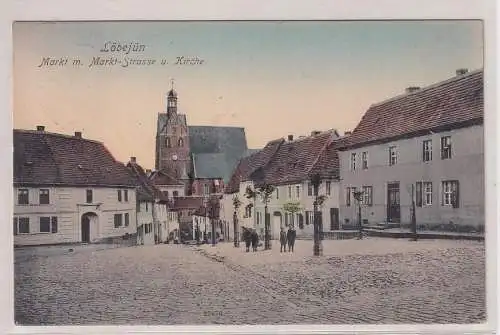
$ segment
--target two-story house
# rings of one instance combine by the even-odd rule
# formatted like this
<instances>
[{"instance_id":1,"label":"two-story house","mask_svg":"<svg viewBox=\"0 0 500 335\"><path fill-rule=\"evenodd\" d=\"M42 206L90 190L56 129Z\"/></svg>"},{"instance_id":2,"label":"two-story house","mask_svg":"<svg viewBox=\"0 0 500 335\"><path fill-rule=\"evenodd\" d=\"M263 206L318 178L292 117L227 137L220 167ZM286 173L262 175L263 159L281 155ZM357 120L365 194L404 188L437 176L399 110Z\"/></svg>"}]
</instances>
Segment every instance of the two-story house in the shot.
<instances>
[{"instance_id":1,"label":"two-story house","mask_svg":"<svg viewBox=\"0 0 500 335\"><path fill-rule=\"evenodd\" d=\"M163 243L176 238L178 234L179 226L177 213L171 209L172 202L168 201L167 193L162 191L156 187L148 177L146 172L137 162L135 157L131 157L130 161L127 163L127 167L137 179L138 186L137 191L137 239L138 243L143 245Z\"/></svg>"},{"instance_id":2,"label":"two-story house","mask_svg":"<svg viewBox=\"0 0 500 335\"><path fill-rule=\"evenodd\" d=\"M317 209L321 214L321 221L323 225L323 232L339 229L339 208L338 157L336 147L336 141L340 138L336 130L330 130L325 132L313 131L310 136L305 136L294 140L290 134L287 141L282 143L272 158L265 166L254 171L251 176L257 189L262 185L266 184L274 186L275 190L269 200L268 207L272 239L279 239L280 228L286 228L292 226L296 229L298 237L309 237L313 235L314 202L316 198L311 180L314 174L321 176L317 194L325 200ZM263 236L265 228L265 205L261 198L255 202L256 210L256 227Z\"/></svg>"},{"instance_id":3,"label":"two-story house","mask_svg":"<svg viewBox=\"0 0 500 335\"><path fill-rule=\"evenodd\" d=\"M171 199L175 197L185 197L185 186L183 182L175 178L167 173L166 171L157 170L151 172L148 176L152 184L162 192L166 198Z\"/></svg>"},{"instance_id":4,"label":"two-story house","mask_svg":"<svg viewBox=\"0 0 500 335\"><path fill-rule=\"evenodd\" d=\"M272 185L275 189L268 202L268 213L270 217L271 238L275 239L279 238L280 228L285 228L293 225L297 231L297 236L311 236L313 232L313 203L316 199L311 181L312 175L319 174L321 181L317 194L325 199L322 205L318 207L318 211L322 213L323 231L339 230L338 177L338 157L336 148L339 137L335 129L324 132L313 131L311 135L294 140L290 134L287 140L281 139L269 142L262 150L242 159L235 170L226 190L224 216L231 217L233 212L232 200L236 194L242 203L238 214L240 225L246 227L255 228L262 237L264 235L265 205L260 196L255 199L247 199L246 194L246 189L258 190L261 185L266 184Z\"/></svg>"},{"instance_id":5,"label":"two-story house","mask_svg":"<svg viewBox=\"0 0 500 335\"><path fill-rule=\"evenodd\" d=\"M82 138L81 132L75 132L74 136L46 132L44 126L38 126L36 131L30 130L14 130L14 176L13 180L14 196L13 231L15 245L35 245L86 242L95 242L108 238L132 235L136 234L136 182L124 164L115 160L102 142Z\"/></svg>"},{"instance_id":6,"label":"two-story house","mask_svg":"<svg viewBox=\"0 0 500 335\"><path fill-rule=\"evenodd\" d=\"M354 191L362 191L362 219L365 224L392 223L410 224L411 218L412 198L415 202L417 223L432 226L453 223L459 225L484 226L484 193L483 70L472 71L458 70L455 77L424 88L410 87L404 94L371 106L340 150L341 184L341 221L346 226L358 225L357 202L353 197Z\"/></svg>"}]
</instances>

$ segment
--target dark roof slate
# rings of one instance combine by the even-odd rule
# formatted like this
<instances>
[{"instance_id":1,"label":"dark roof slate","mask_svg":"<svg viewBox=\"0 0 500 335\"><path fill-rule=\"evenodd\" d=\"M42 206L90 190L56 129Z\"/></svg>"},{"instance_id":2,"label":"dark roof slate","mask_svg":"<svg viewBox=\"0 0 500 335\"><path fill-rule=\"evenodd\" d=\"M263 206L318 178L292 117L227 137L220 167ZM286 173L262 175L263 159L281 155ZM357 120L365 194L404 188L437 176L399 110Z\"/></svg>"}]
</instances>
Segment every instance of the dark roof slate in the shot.
<instances>
[{"instance_id":1,"label":"dark roof slate","mask_svg":"<svg viewBox=\"0 0 500 335\"><path fill-rule=\"evenodd\" d=\"M225 153L206 153L202 154L193 154L192 157L193 161L194 177L197 178L204 178L215 179L222 178L227 180L229 178L232 171L232 166L228 164L227 158Z\"/></svg>"},{"instance_id":2,"label":"dark roof slate","mask_svg":"<svg viewBox=\"0 0 500 335\"><path fill-rule=\"evenodd\" d=\"M151 201L158 200L162 202L168 202L168 198L158 189L148 177L146 173L142 167L138 164L134 162L128 162L127 167L133 174L137 179L138 182L137 195L138 200L143 201Z\"/></svg>"},{"instance_id":3,"label":"dark roof slate","mask_svg":"<svg viewBox=\"0 0 500 335\"><path fill-rule=\"evenodd\" d=\"M422 132L446 130L472 124L482 124L484 115L483 96L483 69L457 76L411 93L402 95L371 106L347 140L343 149L351 148L383 142L388 142L400 138L418 136Z\"/></svg>"},{"instance_id":4,"label":"dark roof slate","mask_svg":"<svg viewBox=\"0 0 500 335\"><path fill-rule=\"evenodd\" d=\"M152 172L149 178L153 184L158 186L163 185L179 186L183 186L184 184L183 183L167 173L167 172L162 170L158 170Z\"/></svg>"},{"instance_id":5,"label":"dark roof slate","mask_svg":"<svg viewBox=\"0 0 500 335\"><path fill-rule=\"evenodd\" d=\"M42 131L20 130L13 130L14 156L14 183L24 185L52 185L71 186L136 187L136 180L123 163L118 162L101 142L60 134Z\"/></svg>"}]
</instances>

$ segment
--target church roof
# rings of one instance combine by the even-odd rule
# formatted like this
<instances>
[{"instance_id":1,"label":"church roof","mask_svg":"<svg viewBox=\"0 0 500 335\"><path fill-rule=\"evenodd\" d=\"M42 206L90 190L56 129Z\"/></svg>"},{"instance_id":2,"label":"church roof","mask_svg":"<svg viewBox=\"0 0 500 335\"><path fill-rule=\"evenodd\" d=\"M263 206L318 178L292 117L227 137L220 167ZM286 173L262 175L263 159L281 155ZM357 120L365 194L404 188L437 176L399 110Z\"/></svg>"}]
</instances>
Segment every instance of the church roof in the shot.
<instances>
[{"instance_id":1,"label":"church roof","mask_svg":"<svg viewBox=\"0 0 500 335\"><path fill-rule=\"evenodd\" d=\"M229 180L233 171L241 157L245 155L248 149L247 146L245 132L244 128L240 127L206 126L189 126L188 131L189 135L190 149L196 169L195 174L195 178L223 178L226 183Z\"/></svg>"}]
</instances>

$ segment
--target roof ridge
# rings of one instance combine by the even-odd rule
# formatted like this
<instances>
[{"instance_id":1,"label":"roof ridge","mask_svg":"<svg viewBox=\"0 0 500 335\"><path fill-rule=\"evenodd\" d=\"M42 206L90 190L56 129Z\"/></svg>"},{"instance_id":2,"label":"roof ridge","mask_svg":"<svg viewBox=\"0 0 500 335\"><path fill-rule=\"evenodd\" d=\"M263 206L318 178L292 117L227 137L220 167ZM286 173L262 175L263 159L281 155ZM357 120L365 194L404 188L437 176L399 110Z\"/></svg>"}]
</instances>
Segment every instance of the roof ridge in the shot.
<instances>
[{"instance_id":1,"label":"roof ridge","mask_svg":"<svg viewBox=\"0 0 500 335\"><path fill-rule=\"evenodd\" d=\"M424 92L438 87L444 85L457 81L461 80L480 73L485 69L481 68L466 73L461 75L456 75L447 79L425 86L420 88L416 91L408 93L402 93L387 99L371 104L370 107L376 107L386 103L400 99L404 97L412 95L416 95L422 92Z\"/></svg>"},{"instance_id":2,"label":"roof ridge","mask_svg":"<svg viewBox=\"0 0 500 335\"><path fill-rule=\"evenodd\" d=\"M52 132L44 131L40 131L28 129L13 129L14 132L22 133L41 134L60 137L64 138L77 140L80 141L84 141L103 144L103 142L101 141L81 137L81 138L76 137L72 135L65 134Z\"/></svg>"}]
</instances>

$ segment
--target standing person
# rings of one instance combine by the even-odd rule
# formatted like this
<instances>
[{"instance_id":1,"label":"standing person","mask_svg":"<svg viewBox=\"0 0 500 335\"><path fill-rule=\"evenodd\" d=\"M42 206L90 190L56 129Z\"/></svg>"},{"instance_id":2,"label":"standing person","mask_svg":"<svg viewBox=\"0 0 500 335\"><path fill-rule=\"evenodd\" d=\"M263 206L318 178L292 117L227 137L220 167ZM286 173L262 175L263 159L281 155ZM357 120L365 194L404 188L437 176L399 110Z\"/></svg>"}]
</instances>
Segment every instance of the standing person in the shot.
<instances>
[{"instance_id":1,"label":"standing person","mask_svg":"<svg viewBox=\"0 0 500 335\"><path fill-rule=\"evenodd\" d=\"M243 236L243 240L244 238L246 248L246 252L249 252L249 250L251 243L251 234L249 230L245 229L244 228Z\"/></svg>"},{"instance_id":2,"label":"standing person","mask_svg":"<svg viewBox=\"0 0 500 335\"><path fill-rule=\"evenodd\" d=\"M289 251L293 252L294 250L294 246L296 238L296 231L293 226L291 230L291 237L289 247ZM291 251L290 249L291 247Z\"/></svg>"},{"instance_id":3,"label":"standing person","mask_svg":"<svg viewBox=\"0 0 500 335\"><path fill-rule=\"evenodd\" d=\"M286 235L286 239L288 243L288 251L291 252L292 235L292 227L289 227L287 232Z\"/></svg>"},{"instance_id":4,"label":"standing person","mask_svg":"<svg viewBox=\"0 0 500 335\"><path fill-rule=\"evenodd\" d=\"M251 239L252 244L252 248L254 252L257 251L258 244L259 240L259 237L255 229L254 231L253 229Z\"/></svg>"},{"instance_id":5,"label":"standing person","mask_svg":"<svg viewBox=\"0 0 500 335\"><path fill-rule=\"evenodd\" d=\"M281 246L280 248L280 252L286 252L287 237L287 233L285 232L283 227L282 226L280 233L280 242Z\"/></svg>"}]
</instances>

